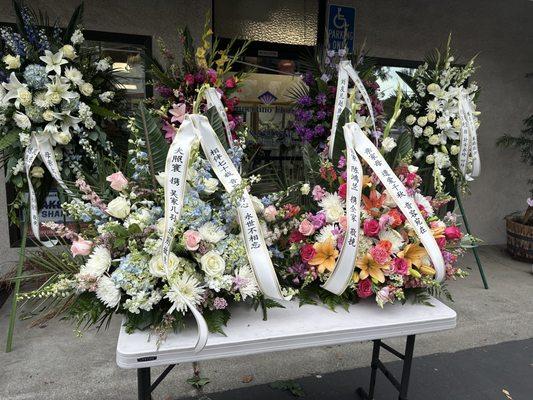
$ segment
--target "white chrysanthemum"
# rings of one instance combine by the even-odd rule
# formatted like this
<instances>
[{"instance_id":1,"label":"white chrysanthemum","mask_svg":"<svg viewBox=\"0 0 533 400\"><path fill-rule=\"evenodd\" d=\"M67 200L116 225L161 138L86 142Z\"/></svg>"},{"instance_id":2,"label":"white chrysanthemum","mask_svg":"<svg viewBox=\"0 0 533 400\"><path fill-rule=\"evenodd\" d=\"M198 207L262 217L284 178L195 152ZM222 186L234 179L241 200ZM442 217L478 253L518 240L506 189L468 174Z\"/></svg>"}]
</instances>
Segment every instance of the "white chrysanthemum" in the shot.
<instances>
[{"instance_id":1,"label":"white chrysanthemum","mask_svg":"<svg viewBox=\"0 0 533 400\"><path fill-rule=\"evenodd\" d=\"M183 273L181 276L173 280L165 297L166 298L173 303L168 312L170 314L175 310L184 314L188 308L187 302L195 306L200 304L204 290L203 286L201 286L199 280L195 277L187 273Z\"/></svg>"},{"instance_id":2,"label":"white chrysanthemum","mask_svg":"<svg viewBox=\"0 0 533 400\"><path fill-rule=\"evenodd\" d=\"M435 100L429 100L427 104L427 109L429 112L433 111L437 111L440 109L440 105L439 101Z\"/></svg>"},{"instance_id":3,"label":"white chrysanthemum","mask_svg":"<svg viewBox=\"0 0 533 400\"><path fill-rule=\"evenodd\" d=\"M234 285L241 295L244 301L247 297L252 297L256 296L259 292L259 288L256 281L254 273L248 265L241 267L235 271Z\"/></svg>"},{"instance_id":4,"label":"white chrysanthemum","mask_svg":"<svg viewBox=\"0 0 533 400\"><path fill-rule=\"evenodd\" d=\"M419 193L416 193L414 199L417 204L422 206L424 209L428 214L428 216L433 216L434 212L433 208L430 203L426 197Z\"/></svg>"},{"instance_id":5,"label":"white chrysanthemum","mask_svg":"<svg viewBox=\"0 0 533 400\"><path fill-rule=\"evenodd\" d=\"M210 221L202 225L198 230L199 233L202 240L212 243L217 243L226 236L226 234L221 227Z\"/></svg>"},{"instance_id":6,"label":"white chrysanthemum","mask_svg":"<svg viewBox=\"0 0 533 400\"><path fill-rule=\"evenodd\" d=\"M324 242L329 239L334 240L336 239L334 233L333 235L333 230L337 228L332 224L328 224L322 228L316 238L317 242L321 243Z\"/></svg>"},{"instance_id":7,"label":"white chrysanthemum","mask_svg":"<svg viewBox=\"0 0 533 400\"><path fill-rule=\"evenodd\" d=\"M83 82L83 76L81 72L77 69L73 67L67 67L65 70L64 74L67 79L77 85L81 85Z\"/></svg>"},{"instance_id":8,"label":"white chrysanthemum","mask_svg":"<svg viewBox=\"0 0 533 400\"><path fill-rule=\"evenodd\" d=\"M96 247L95 247L86 264L80 268L80 274L85 275L89 275L97 277L101 276L108 270L111 265L111 255L108 249L101 245Z\"/></svg>"},{"instance_id":9,"label":"white chrysanthemum","mask_svg":"<svg viewBox=\"0 0 533 400\"><path fill-rule=\"evenodd\" d=\"M18 111L14 113L12 117L18 127L23 130L31 128L31 124L30 120L25 114Z\"/></svg>"},{"instance_id":10,"label":"white chrysanthemum","mask_svg":"<svg viewBox=\"0 0 533 400\"><path fill-rule=\"evenodd\" d=\"M437 128L441 130L449 129L451 126L451 124L449 118L445 116L440 116L436 121Z\"/></svg>"},{"instance_id":11,"label":"white chrysanthemum","mask_svg":"<svg viewBox=\"0 0 533 400\"><path fill-rule=\"evenodd\" d=\"M99 300L104 303L107 307L112 308L116 307L119 304L121 296L119 288L116 287L114 283L108 276L103 276L98 279L98 285L96 291L96 295Z\"/></svg>"},{"instance_id":12,"label":"white chrysanthemum","mask_svg":"<svg viewBox=\"0 0 533 400\"><path fill-rule=\"evenodd\" d=\"M42 108L46 109L53 106L53 104L47 96L45 91L39 91L34 95L33 100L34 104L39 107Z\"/></svg>"},{"instance_id":13,"label":"white chrysanthemum","mask_svg":"<svg viewBox=\"0 0 533 400\"><path fill-rule=\"evenodd\" d=\"M379 239L383 241L388 241L392 244L391 251L394 253L399 252L404 243L404 239L402 237L400 233L393 229L384 229L386 230L382 230L379 234Z\"/></svg>"},{"instance_id":14,"label":"white chrysanthemum","mask_svg":"<svg viewBox=\"0 0 533 400\"><path fill-rule=\"evenodd\" d=\"M327 222L338 222L339 218L345 214L344 209L344 200L336 193L326 193L322 200L319 202L319 206L324 210L326 216Z\"/></svg>"}]
</instances>

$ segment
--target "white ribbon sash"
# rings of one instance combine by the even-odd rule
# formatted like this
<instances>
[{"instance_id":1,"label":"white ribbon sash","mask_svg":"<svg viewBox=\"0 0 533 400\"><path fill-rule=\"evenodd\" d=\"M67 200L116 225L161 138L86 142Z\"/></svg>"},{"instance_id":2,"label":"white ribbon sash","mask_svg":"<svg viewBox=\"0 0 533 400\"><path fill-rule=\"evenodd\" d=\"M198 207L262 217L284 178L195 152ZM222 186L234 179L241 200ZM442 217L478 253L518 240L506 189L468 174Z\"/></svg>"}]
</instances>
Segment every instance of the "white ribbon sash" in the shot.
<instances>
[{"instance_id":1,"label":"white ribbon sash","mask_svg":"<svg viewBox=\"0 0 533 400\"><path fill-rule=\"evenodd\" d=\"M208 109L214 106L216 110L222 121L224 125L229 146L233 148L233 139L230 128L229 123L225 109L220 99L219 94L215 88L211 87L206 89L205 93L206 101Z\"/></svg>"},{"instance_id":2,"label":"white ribbon sash","mask_svg":"<svg viewBox=\"0 0 533 400\"><path fill-rule=\"evenodd\" d=\"M72 195L72 193L65 184L62 179L55 157L54 151L49 138L45 136L37 136L32 133L30 143L25 151L24 158L24 163L28 185L30 204L30 219L32 231L36 239L46 247L53 247L58 241L47 241L42 243L39 230L40 224L39 211L37 205L37 201L31 179L31 168L38 155L50 173L59 185L68 195Z\"/></svg>"},{"instance_id":3,"label":"white ribbon sash","mask_svg":"<svg viewBox=\"0 0 533 400\"><path fill-rule=\"evenodd\" d=\"M329 139L329 154L331 159L333 156L334 142L339 118L347 104L349 78L353 81L357 89L361 94L366 105L371 119L374 131L376 131L375 117L370 97L362 81L349 60L342 60L339 64L337 89L336 94L335 104L330 138Z\"/></svg>"},{"instance_id":4,"label":"white ribbon sash","mask_svg":"<svg viewBox=\"0 0 533 400\"><path fill-rule=\"evenodd\" d=\"M322 287L340 296L349 283L352 276L357 254L357 246L360 226L359 221L363 172L357 154L364 159L383 184L394 201L405 216L426 250L432 262L436 272L435 279L442 281L445 276L445 264L440 250L431 231L425 221L412 197L408 195L407 190L394 173L378 150L361 129L357 123L348 123L343 126L347 149L347 201L346 206L348 227L342 250L333 272Z\"/></svg>"},{"instance_id":5,"label":"white ribbon sash","mask_svg":"<svg viewBox=\"0 0 533 400\"><path fill-rule=\"evenodd\" d=\"M459 93L458 112L461 123L461 133L459 159L459 168L467 181L471 181L475 177L479 176L481 167L478 147L476 127L473 115L472 105L469 97L462 89ZM472 163L470 168L469 164L470 160Z\"/></svg>"},{"instance_id":6,"label":"white ribbon sash","mask_svg":"<svg viewBox=\"0 0 533 400\"><path fill-rule=\"evenodd\" d=\"M174 227L180 216L186 189L186 177L190 154L194 141L198 138L208 161L227 192L231 192L240 187L242 180L239 174L206 117L198 115L187 115L179 128L168 154L166 164L164 233L162 249L164 266L168 273L168 262L174 236ZM249 194L245 189L237 207L237 213L249 262L261 291L268 297L283 300L281 289L264 240L258 218L256 214ZM197 322L199 335L195 350L199 351L206 345L208 332L206 322L194 305L188 304Z\"/></svg>"}]
</instances>

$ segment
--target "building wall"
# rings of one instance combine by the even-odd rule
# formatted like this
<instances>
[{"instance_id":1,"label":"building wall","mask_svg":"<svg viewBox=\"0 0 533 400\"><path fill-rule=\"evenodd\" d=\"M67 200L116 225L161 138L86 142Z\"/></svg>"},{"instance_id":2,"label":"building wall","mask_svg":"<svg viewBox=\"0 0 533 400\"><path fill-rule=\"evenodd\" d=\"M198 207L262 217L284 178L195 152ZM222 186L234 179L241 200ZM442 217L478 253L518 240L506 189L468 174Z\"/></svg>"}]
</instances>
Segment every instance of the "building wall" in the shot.
<instances>
[{"instance_id":1,"label":"building wall","mask_svg":"<svg viewBox=\"0 0 533 400\"><path fill-rule=\"evenodd\" d=\"M475 77L481 89L479 109L482 113L479 136L482 171L481 177L471 184L472 194L464 199L473 232L488 244L505 242L504 215L523 208L528 194L527 180L531 175L531 168L519 163L517 151L498 149L495 145L496 138L505 132L516 133L521 129L523 119L533 113L533 78L526 79L525 74L533 71L533 54L531 47L533 36L533 2L524 0L509 0L505 2L490 0L454 0L440 1L410 0L396 3L386 0L335 0L334 3L356 6L356 42L359 46L364 40L371 55L388 58L421 60L430 49L443 43L447 38L449 32L453 32L453 43L459 62L463 62L473 55L479 53L477 60L480 67ZM161 36L171 49L177 49L176 28L187 24L196 38L201 34L206 12L212 8L210 0L144 0L113 1L86 0L84 26L90 30L148 35L153 37L154 52L157 56L156 38ZM0 229L0 272L7 270L10 261L16 259L17 249L10 249L7 222L5 188L0 175ZM50 1L28 1L33 7L48 10L51 17L57 16L65 25L78 0ZM14 17L10 0L0 0L0 22L14 22Z\"/></svg>"}]
</instances>

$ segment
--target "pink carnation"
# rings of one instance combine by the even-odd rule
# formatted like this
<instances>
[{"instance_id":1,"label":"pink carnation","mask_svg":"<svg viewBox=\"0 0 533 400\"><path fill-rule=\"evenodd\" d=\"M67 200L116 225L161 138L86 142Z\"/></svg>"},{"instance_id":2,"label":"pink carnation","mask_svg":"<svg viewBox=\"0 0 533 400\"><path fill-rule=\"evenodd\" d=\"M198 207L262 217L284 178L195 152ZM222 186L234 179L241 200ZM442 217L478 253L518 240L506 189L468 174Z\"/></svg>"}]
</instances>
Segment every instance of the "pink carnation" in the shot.
<instances>
[{"instance_id":1,"label":"pink carnation","mask_svg":"<svg viewBox=\"0 0 533 400\"><path fill-rule=\"evenodd\" d=\"M106 177L106 181L110 182L110 187L115 190L117 191L121 191L125 189L128 185L128 181L125 177L121 171L114 173Z\"/></svg>"},{"instance_id":2,"label":"pink carnation","mask_svg":"<svg viewBox=\"0 0 533 400\"><path fill-rule=\"evenodd\" d=\"M376 246L371 248L370 253L373 259L378 263L382 265L386 264L388 262L389 256L389 252L382 246Z\"/></svg>"},{"instance_id":3,"label":"pink carnation","mask_svg":"<svg viewBox=\"0 0 533 400\"><path fill-rule=\"evenodd\" d=\"M315 185L312 191L313 199L316 201L320 201L325 196L326 192L321 186L317 185Z\"/></svg>"},{"instance_id":4,"label":"pink carnation","mask_svg":"<svg viewBox=\"0 0 533 400\"><path fill-rule=\"evenodd\" d=\"M189 74L185 74L184 79L186 84L190 86L194 85L195 81L194 76L192 74L188 73Z\"/></svg>"},{"instance_id":5,"label":"pink carnation","mask_svg":"<svg viewBox=\"0 0 533 400\"><path fill-rule=\"evenodd\" d=\"M345 215L343 215L339 217L339 224L343 231L347 231L347 216Z\"/></svg>"},{"instance_id":6,"label":"pink carnation","mask_svg":"<svg viewBox=\"0 0 533 400\"><path fill-rule=\"evenodd\" d=\"M408 263L407 262L404 258L398 258L400 257L396 258L392 261L392 272L395 273L402 275L406 275L408 273L409 267Z\"/></svg>"}]
</instances>

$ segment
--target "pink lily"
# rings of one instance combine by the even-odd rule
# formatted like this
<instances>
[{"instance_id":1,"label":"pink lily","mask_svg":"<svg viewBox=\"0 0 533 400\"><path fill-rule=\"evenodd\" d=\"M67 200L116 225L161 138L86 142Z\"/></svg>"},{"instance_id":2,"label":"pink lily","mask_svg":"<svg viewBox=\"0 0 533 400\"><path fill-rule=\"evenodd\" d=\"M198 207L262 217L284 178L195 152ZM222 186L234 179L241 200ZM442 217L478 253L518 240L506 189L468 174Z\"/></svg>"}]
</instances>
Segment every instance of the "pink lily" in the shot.
<instances>
[{"instance_id":1,"label":"pink lily","mask_svg":"<svg viewBox=\"0 0 533 400\"><path fill-rule=\"evenodd\" d=\"M173 108L169 110L169 112L172 116L171 121L173 123L177 121L181 124L183 121L186 114L187 114L186 110L186 106L184 103L178 104L174 103L172 107Z\"/></svg>"}]
</instances>

